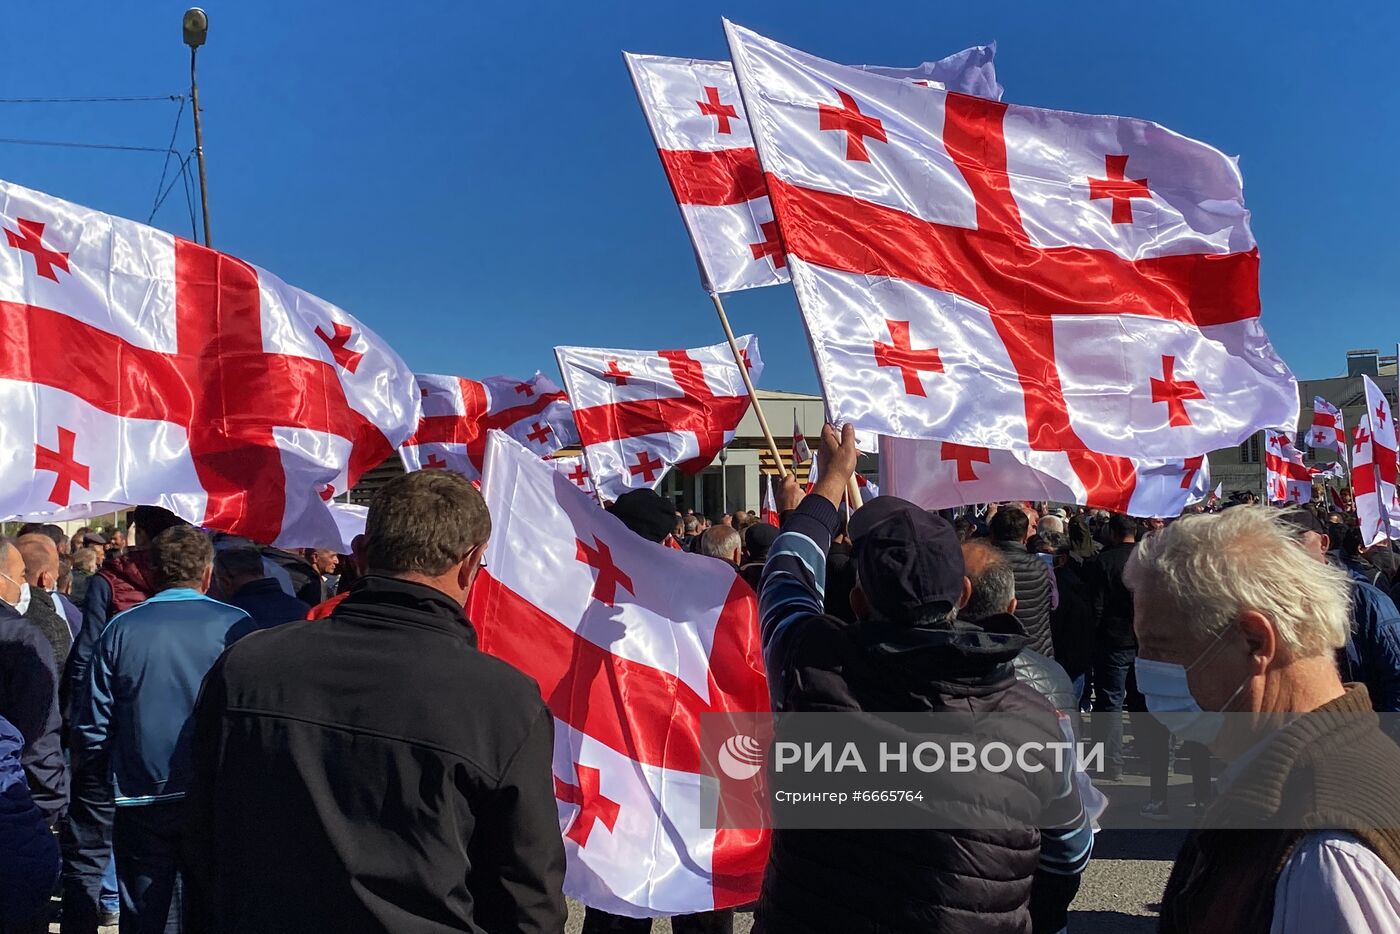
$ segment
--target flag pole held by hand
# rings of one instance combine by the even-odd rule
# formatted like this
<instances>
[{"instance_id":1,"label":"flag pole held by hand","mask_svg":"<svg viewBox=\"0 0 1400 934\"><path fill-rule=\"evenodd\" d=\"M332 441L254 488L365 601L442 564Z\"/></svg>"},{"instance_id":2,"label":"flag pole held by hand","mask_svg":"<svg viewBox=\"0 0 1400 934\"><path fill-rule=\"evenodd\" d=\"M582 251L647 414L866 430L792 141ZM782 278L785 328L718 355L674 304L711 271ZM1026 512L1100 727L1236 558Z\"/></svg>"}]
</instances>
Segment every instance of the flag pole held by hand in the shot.
<instances>
[{"instance_id":1,"label":"flag pole held by hand","mask_svg":"<svg viewBox=\"0 0 1400 934\"><path fill-rule=\"evenodd\" d=\"M711 291L710 296L715 307L736 363L751 400L755 414L766 441L774 457L781 477L786 477L788 472L784 464L779 448L768 424L749 374L747 365L742 356L719 294Z\"/></svg>"}]
</instances>

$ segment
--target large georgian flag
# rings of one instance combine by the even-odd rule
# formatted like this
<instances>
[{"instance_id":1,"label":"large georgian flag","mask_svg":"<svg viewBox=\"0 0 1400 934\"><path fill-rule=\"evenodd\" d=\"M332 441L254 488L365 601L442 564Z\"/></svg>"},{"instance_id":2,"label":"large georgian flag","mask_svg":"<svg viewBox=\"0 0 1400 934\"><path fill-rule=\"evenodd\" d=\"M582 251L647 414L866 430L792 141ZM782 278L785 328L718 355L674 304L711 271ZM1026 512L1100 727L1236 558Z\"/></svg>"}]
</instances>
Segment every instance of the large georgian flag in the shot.
<instances>
[{"instance_id":1,"label":"large georgian flag","mask_svg":"<svg viewBox=\"0 0 1400 934\"><path fill-rule=\"evenodd\" d=\"M1397 433L1390 404L1384 394L1370 378L1363 376L1367 413L1356 426L1352 456L1352 485L1359 526L1368 547L1383 539L1400 540L1400 491L1397 487Z\"/></svg>"},{"instance_id":2,"label":"large georgian flag","mask_svg":"<svg viewBox=\"0 0 1400 934\"><path fill-rule=\"evenodd\" d=\"M1104 476L1090 486L1081 481L1063 452L1015 451L983 448L946 442L883 437L880 442L882 489L931 510L983 503L1026 500L1076 503L1141 517L1176 517L1189 505L1207 498L1210 488L1209 464L1203 454L1186 459L1126 460L1130 468L1122 473Z\"/></svg>"},{"instance_id":3,"label":"large georgian flag","mask_svg":"<svg viewBox=\"0 0 1400 934\"><path fill-rule=\"evenodd\" d=\"M1348 446L1342 413L1339 409L1320 396L1315 396L1314 401L1314 410L1312 424L1308 436L1308 442L1313 451L1322 450L1331 450L1339 462L1345 462Z\"/></svg>"},{"instance_id":4,"label":"large georgian flag","mask_svg":"<svg viewBox=\"0 0 1400 934\"><path fill-rule=\"evenodd\" d=\"M1267 431L1265 438L1265 451L1266 483L1269 502L1273 503L1296 504L1310 503L1313 498L1313 478L1317 471L1305 465L1302 451L1297 448L1290 433L1279 431Z\"/></svg>"},{"instance_id":5,"label":"large georgian flag","mask_svg":"<svg viewBox=\"0 0 1400 934\"><path fill-rule=\"evenodd\" d=\"M704 288L712 293L785 283L789 278L749 127L730 62L623 53L665 171L692 240ZM970 48L938 61L903 69L869 65L861 68L928 87L951 89L1000 99L1002 89L994 74L995 45Z\"/></svg>"},{"instance_id":6,"label":"large georgian flag","mask_svg":"<svg viewBox=\"0 0 1400 934\"><path fill-rule=\"evenodd\" d=\"M543 458L578 441L566 393L539 372L527 381L498 375L479 381L450 376L419 374L416 379L423 412L415 433L401 447L400 454L406 470L445 468L457 471L470 479L480 479L488 430L501 429Z\"/></svg>"},{"instance_id":7,"label":"large georgian flag","mask_svg":"<svg viewBox=\"0 0 1400 934\"><path fill-rule=\"evenodd\" d=\"M0 445L0 516L76 518L134 504L162 505L191 522L285 547L339 545L336 523L325 503L387 457L413 430L419 411L411 372L392 349L349 314L241 260L143 225L0 181Z\"/></svg>"},{"instance_id":8,"label":"large georgian flag","mask_svg":"<svg viewBox=\"0 0 1400 934\"><path fill-rule=\"evenodd\" d=\"M573 347L555 347L564 383L573 404L573 412L584 453L598 493L612 501L631 488L656 488L672 465L692 474L706 467L730 440L751 402L728 343L688 350L639 351ZM757 338L747 335L736 339L753 381L757 384L763 368Z\"/></svg>"},{"instance_id":9,"label":"large georgian flag","mask_svg":"<svg viewBox=\"0 0 1400 934\"><path fill-rule=\"evenodd\" d=\"M1297 385L1259 325L1258 260L1235 162L1216 150L1146 121L1035 109L930 89L824 61L726 22L731 51L786 256L832 416L891 436L945 440L976 447L1066 453L1085 487L1132 468L1121 457L1182 458L1239 443L1261 427L1297 423Z\"/></svg>"},{"instance_id":10,"label":"large georgian flag","mask_svg":"<svg viewBox=\"0 0 1400 934\"><path fill-rule=\"evenodd\" d=\"M741 905L756 898L768 849L767 833L715 830L714 795L704 804L700 718L705 713L769 710L754 594L728 565L645 541L598 507L572 483L515 441L493 431L486 455L484 492L494 526L483 569L472 591L469 614L483 648L535 679L555 718L554 784L568 863L564 892L589 906L631 917L665 916Z\"/></svg>"}]
</instances>

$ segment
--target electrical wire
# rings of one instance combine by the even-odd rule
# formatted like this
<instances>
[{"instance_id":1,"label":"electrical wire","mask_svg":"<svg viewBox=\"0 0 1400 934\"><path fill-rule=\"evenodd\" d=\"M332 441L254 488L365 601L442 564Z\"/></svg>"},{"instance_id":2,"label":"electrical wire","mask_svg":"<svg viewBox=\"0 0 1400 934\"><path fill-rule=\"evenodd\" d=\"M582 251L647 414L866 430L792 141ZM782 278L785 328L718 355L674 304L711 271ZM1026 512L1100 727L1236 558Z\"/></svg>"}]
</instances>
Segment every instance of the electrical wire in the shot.
<instances>
[{"instance_id":1,"label":"electrical wire","mask_svg":"<svg viewBox=\"0 0 1400 934\"><path fill-rule=\"evenodd\" d=\"M170 150L164 159L160 178L156 187L156 197L147 223L153 221L155 214L164 198L162 191L166 177L170 160L170 155L174 152L173 147L177 137L185 104L182 98L176 117L168 147Z\"/></svg>"},{"instance_id":2,"label":"electrical wire","mask_svg":"<svg viewBox=\"0 0 1400 934\"><path fill-rule=\"evenodd\" d=\"M41 146L118 151L167 153L175 151L168 148L107 144L86 143L69 141L58 141L15 138L0 138L0 144Z\"/></svg>"},{"instance_id":3,"label":"electrical wire","mask_svg":"<svg viewBox=\"0 0 1400 934\"><path fill-rule=\"evenodd\" d=\"M39 104L84 103L135 102L164 102L185 101L184 95L161 95L154 96L100 97L52 98L0 98L0 104Z\"/></svg>"}]
</instances>

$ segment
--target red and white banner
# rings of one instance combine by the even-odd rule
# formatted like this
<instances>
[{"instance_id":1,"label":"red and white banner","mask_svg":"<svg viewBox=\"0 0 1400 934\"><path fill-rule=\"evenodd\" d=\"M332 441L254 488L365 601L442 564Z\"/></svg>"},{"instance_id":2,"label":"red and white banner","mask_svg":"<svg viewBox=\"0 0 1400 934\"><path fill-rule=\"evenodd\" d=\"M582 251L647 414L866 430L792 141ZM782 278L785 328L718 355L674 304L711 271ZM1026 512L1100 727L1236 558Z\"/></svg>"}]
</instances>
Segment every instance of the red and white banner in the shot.
<instances>
[{"instance_id":1,"label":"red and white banner","mask_svg":"<svg viewBox=\"0 0 1400 934\"><path fill-rule=\"evenodd\" d=\"M974 447L948 442L887 438L881 438L881 481L885 491L930 509L1009 501L1043 501L1078 504L1107 509L1141 518L1178 516L1186 506L1206 498L1210 489L1209 462L1202 456L1183 459L1127 461L1130 469L1121 475L1100 477L1094 484L1083 483L1064 452L1022 452Z\"/></svg>"},{"instance_id":2,"label":"red and white banner","mask_svg":"<svg viewBox=\"0 0 1400 934\"><path fill-rule=\"evenodd\" d=\"M793 437L792 444L792 465L794 469L799 466L808 463L812 458L810 448L798 424L796 411L794 411Z\"/></svg>"},{"instance_id":3,"label":"red and white banner","mask_svg":"<svg viewBox=\"0 0 1400 934\"><path fill-rule=\"evenodd\" d=\"M1266 485L1269 502L1301 504L1310 503L1313 498L1313 478L1316 471L1304 464L1303 453L1295 446L1290 433L1270 431L1265 434L1265 449Z\"/></svg>"},{"instance_id":4,"label":"red and white banner","mask_svg":"<svg viewBox=\"0 0 1400 934\"><path fill-rule=\"evenodd\" d=\"M788 263L833 419L893 436L945 440L974 447L1068 453L1080 483L1096 497L1114 495L1115 487L1095 492L1093 484L1130 473L1129 457L1180 458L1240 443L1261 427L1298 422L1297 386L1259 324L1258 258L1235 162L1216 150L1147 121L1042 110L923 88L818 59L726 22L730 46Z\"/></svg>"},{"instance_id":5,"label":"red and white banner","mask_svg":"<svg viewBox=\"0 0 1400 934\"><path fill-rule=\"evenodd\" d=\"M0 181L0 454L0 517L77 518L138 504L161 505L193 523L284 547L333 546L339 542L337 526L325 503L387 457L412 431L419 414L412 373L392 349L345 311L245 262L159 230Z\"/></svg>"},{"instance_id":6,"label":"red and white banner","mask_svg":"<svg viewBox=\"0 0 1400 934\"><path fill-rule=\"evenodd\" d=\"M725 292L788 282L788 276L747 119L730 62L623 53L671 188L693 243L704 289L711 292ZM981 46L910 69L862 66L866 70L920 85L1000 98L1001 86L996 82L994 64L995 46Z\"/></svg>"},{"instance_id":7,"label":"red and white banner","mask_svg":"<svg viewBox=\"0 0 1400 934\"><path fill-rule=\"evenodd\" d=\"M773 486L773 475L765 475L766 484L760 519L773 527L780 527L780 519L776 504Z\"/></svg>"},{"instance_id":8,"label":"red and white banner","mask_svg":"<svg viewBox=\"0 0 1400 934\"><path fill-rule=\"evenodd\" d=\"M569 481L596 501L598 497L588 470L586 460L581 456L570 456L568 457L549 457L546 462Z\"/></svg>"},{"instance_id":9,"label":"red and white banner","mask_svg":"<svg viewBox=\"0 0 1400 934\"><path fill-rule=\"evenodd\" d=\"M734 433L751 402L728 342L698 349L649 351L572 347L555 348L585 456L596 487L602 496L612 501L631 488L657 488L671 465L693 474L708 466ZM736 339L754 382L758 382L763 366L756 337L747 335Z\"/></svg>"},{"instance_id":10,"label":"red and white banner","mask_svg":"<svg viewBox=\"0 0 1400 934\"><path fill-rule=\"evenodd\" d=\"M578 441L567 395L548 378L537 372L528 381L499 375L479 381L450 376L420 374L416 376L423 414L415 432L399 449L406 470L441 468L456 470L470 479L480 479L488 430L500 429L543 458Z\"/></svg>"},{"instance_id":11,"label":"red and white banner","mask_svg":"<svg viewBox=\"0 0 1400 934\"><path fill-rule=\"evenodd\" d=\"M493 431L486 455L484 493L494 526L483 568L471 593L469 613L482 648L535 679L556 720L554 773L560 820L568 862L564 892L589 906L631 917L666 916L740 905L756 898L768 849L766 833L713 830L717 794L705 795L700 744L702 713L769 710L754 594L727 564L652 543L636 535L520 444Z\"/></svg>"},{"instance_id":12,"label":"red and white banner","mask_svg":"<svg viewBox=\"0 0 1400 934\"><path fill-rule=\"evenodd\" d=\"M1336 456L1338 461L1345 462L1348 446L1342 413L1339 409L1320 396L1315 396L1314 401L1314 411L1312 423L1308 436L1309 447L1315 452L1319 450L1331 450Z\"/></svg>"},{"instance_id":13,"label":"red and white banner","mask_svg":"<svg viewBox=\"0 0 1400 934\"><path fill-rule=\"evenodd\" d=\"M1397 491L1397 434L1389 401L1370 377L1363 376L1367 411L1356 427L1352 452L1352 489L1360 529L1367 547L1383 539L1400 539L1400 495Z\"/></svg>"}]
</instances>

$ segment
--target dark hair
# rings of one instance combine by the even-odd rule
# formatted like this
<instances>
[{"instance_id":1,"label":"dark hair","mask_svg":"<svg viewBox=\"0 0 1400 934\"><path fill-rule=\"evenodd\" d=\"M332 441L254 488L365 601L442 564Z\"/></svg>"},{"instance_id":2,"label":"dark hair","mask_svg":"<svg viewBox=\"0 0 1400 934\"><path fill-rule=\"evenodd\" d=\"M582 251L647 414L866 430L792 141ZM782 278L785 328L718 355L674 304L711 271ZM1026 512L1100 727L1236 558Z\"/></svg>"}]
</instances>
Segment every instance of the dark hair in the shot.
<instances>
[{"instance_id":1,"label":"dark hair","mask_svg":"<svg viewBox=\"0 0 1400 934\"><path fill-rule=\"evenodd\" d=\"M52 540L60 549L69 541L69 537L58 525L32 522L22 525L18 532L18 537L34 534L44 535Z\"/></svg>"},{"instance_id":2,"label":"dark hair","mask_svg":"<svg viewBox=\"0 0 1400 934\"><path fill-rule=\"evenodd\" d=\"M1135 520L1121 513L1115 513L1109 519L1107 528L1110 536L1115 542L1121 542L1131 537L1135 538L1138 534L1139 528Z\"/></svg>"},{"instance_id":3,"label":"dark hair","mask_svg":"<svg viewBox=\"0 0 1400 934\"><path fill-rule=\"evenodd\" d=\"M162 589L183 585L199 584L214 558L213 545L207 536L200 530L188 525L180 525L165 529L151 543L151 556L157 585Z\"/></svg>"},{"instance_id":4,"label":"dark hair","mask_svg":"<svg viewBox=\"0 0 1400 934\"><path fill-rule=\"evenodd\" d=\"M1029 529L1029 518L1021 507L1014 505L999 508L989 523L990 534L993 540L1000 542L1010 541L1019 542L1024 540Z\"/></svg>"},{"instance_id":5,"label":"dark hair","mask_svg":"<svg viewBox=\"0 0 1400 934\"><path fill-rule=\"evenodd\" d=\"M369 572L392 576L412 572L434 577L444 574L475 548L488 540L491 529L491 520L484 499L465 477L451 470L421 470L398 477L388 483L376 494L369 507L365 530L365 556Z\"/></svg>"},{"instance_id":6,"label":"dark hair","mask_svg":"<svg viewBox=\"0 0 1400 934\"><path fill-rule=\"evenodd\" d=\"M973 521L964 516L960 516L954 520L954 529L960 542L965 542L974 536L976 526Z\"/></svg>"},{"instance_id":7,"label":"dark hair","mask_svg":"<svg viewBox=\"0 0 1400 934\"><path fill-rule=\"evenodd\" d=\"M259 579L266 576L262 554L253 547L233 547L217 551L214 561L215 570L218 575L231 581L245 580L250 578Z\"/></svg>"},{"instance_id":8,"label":"dark hair","mask_svg":"<svg viewBox=\"0 0 1400 934\"><path fill-rule=\"evenodd\" d=\"M967 605L958 612L958 618L972 622L1005 613L1015 595L1015 581L1014 572L1009 562L996 548L984 543L980 543L969 546L982 550L982 561L968 563L968 579L971 585L971 595Z\"/></svg>"}]
</instances>

